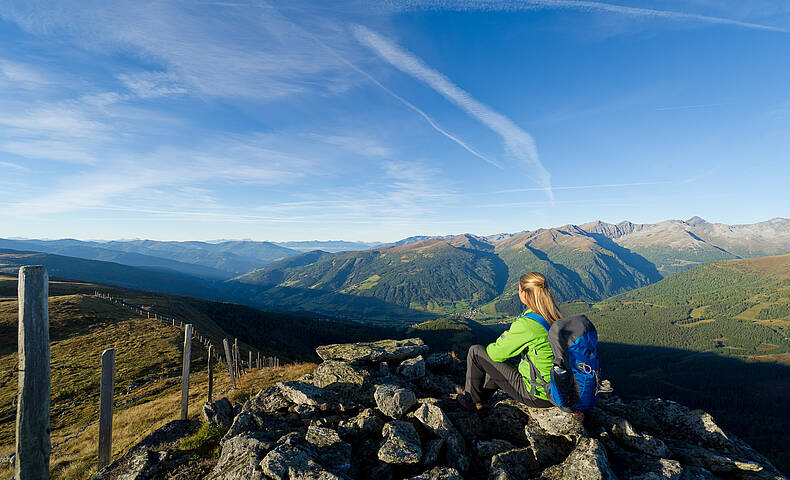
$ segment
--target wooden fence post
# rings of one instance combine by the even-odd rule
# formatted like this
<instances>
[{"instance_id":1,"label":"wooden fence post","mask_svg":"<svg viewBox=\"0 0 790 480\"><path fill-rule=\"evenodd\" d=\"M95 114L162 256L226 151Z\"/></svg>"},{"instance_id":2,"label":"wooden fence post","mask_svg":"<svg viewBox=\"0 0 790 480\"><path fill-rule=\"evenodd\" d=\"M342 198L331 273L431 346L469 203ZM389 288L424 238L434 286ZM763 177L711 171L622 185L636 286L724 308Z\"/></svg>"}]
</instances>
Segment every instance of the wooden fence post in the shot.
<instances>
[{"instance_id":1,"label":"wooden fence post","mask_svg":"<svg viewBox=\"0 0 790 480\"><path fill-rule=\"evenodd\" d=\"M18 280L18 381L16 431L15 474L16 480L48 479L51 447L49 430L50 426L50 357L48 303L48 275L44 266L24 266L19 269Z\"/></svg>"},{"instance_id":2,"label":"wooden fence post","mask_svg":"<svg viewBox=\"0 0 790 480\"><path fill-rule=\"evenodd\" d=\"M240 363L238 343L238 338L234 338L234 348L233 352L234 356L234 375L238 378L240 375L240 367L239 363Z\"/></svg>"},{"instance_id":3,"label":"wooden fence post","mask_svg":"<svg viewBox=\"0 0 790 480\"><path fill-rule=\"evenodd\" d=\"M188 406L189 378L190 370L192 334L193 327L192 324L186 324L185 331L183 357L182 380L181 405L181 412L180 416L181 420L188 420Z\"/></svg>"},{"instance_id":4,"label":"wooden fence post","mask_svg":"<svg viewBox=\"0 0 790 480\"><path fill-rule=\"evenodd\" d=\"M102 354L101 359L100 404L99 413L98 450L98 470L100 471L110 463L112 454L111 444L112 438L113 402L114 372L114 360L115 352L113 348L104 350Z\"/></svg>"},{"instance_id":5,"label":"wooden fence post","mask_svg":"<svg viewBox=\"0 0 790 480\"><path fill-rule=\"evenodd\" d=\"M251 351L249 351L248 354L248 367L251 371L253 368L253 364L252 362L253 356Z\"/></svg>"},{"instance_id":6,"label":"wooden fence post","mask_svg":"<svg viewBox=\"0 0 790 480\"><path fill-rule=\"evenodd\" d=\"M231 381L232 388L236 389L233 364L229 342L227 338L223 339L223 344L226 357L227 366Z\"/></svg>"},{"instance_id":7,"label":"wooden fence post","mask_svg":"<svg viewBox=\"0 0 790 480\"><path fill-rule=\"evenodd\" d=\"M214 346L209 346L208 349L207 361L208 363L208 394L207 403L211 403L213 400L213 374L214 376L213 367L212 357L213 351Z\"/></svg>"}]
</instances>

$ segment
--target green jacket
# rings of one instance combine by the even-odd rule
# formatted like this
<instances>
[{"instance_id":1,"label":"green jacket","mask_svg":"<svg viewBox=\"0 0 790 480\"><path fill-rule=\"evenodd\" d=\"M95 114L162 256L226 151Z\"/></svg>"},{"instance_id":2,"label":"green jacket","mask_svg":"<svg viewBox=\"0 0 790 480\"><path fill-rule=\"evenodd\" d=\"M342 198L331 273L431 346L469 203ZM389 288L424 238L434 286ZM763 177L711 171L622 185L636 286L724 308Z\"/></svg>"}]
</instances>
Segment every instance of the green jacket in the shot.
<instances>
[{"instance_id":1,"label":"green jacket","mask_svg":"<svg viewBox=\"0 0 790 480\"><path fill-rule=\"evenodd\" d=\"M552 350L547 338L547 332L539 323L524 315L535 312L528 308L522 315L512 323L510 328L501 335L495 342L488 345L486 350L491 359L496 362L503 362L522 353L527 349L527 354L546 382L550 382L550 372L554 360ZM531 388L529 363L522 357L517 369L522 376L528 390ZM535 397L548 401L546 390L536 384Z\"/></svg>"}]
</instances>

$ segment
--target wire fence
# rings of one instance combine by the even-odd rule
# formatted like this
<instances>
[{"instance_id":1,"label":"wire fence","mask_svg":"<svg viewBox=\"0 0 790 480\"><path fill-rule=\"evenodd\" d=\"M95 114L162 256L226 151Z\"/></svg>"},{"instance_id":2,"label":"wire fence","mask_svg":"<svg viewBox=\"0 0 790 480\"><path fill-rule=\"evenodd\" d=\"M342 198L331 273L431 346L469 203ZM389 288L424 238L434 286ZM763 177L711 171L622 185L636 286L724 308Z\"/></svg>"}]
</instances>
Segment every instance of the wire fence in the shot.
<instances>
[{"instance_id":1,"label":"wire fence","mask_svg":"<svg viewBox=\"0 0 790 480\"><path fill-rule=\"evenodd\" d=\"M233 366L227 369L233 380L253 369L280 365L280 358L261 356L261 352L257 351L255 360L250 348L247 361L241 356L236 339L232 354L223 362L223 357L219 354L222 350L213 345L218 336L195 329L193 325L173 316L154 311L150 306L146 307L130 303L124 299L96 290L92 296L130 311L144 318L157 320L166 325L185 330L185 344L197 342L205 348L207 356L214 352L211 362L229 363ZM141 402L151 397L157 396L177 385L168 381L183 376L188 370L162 375L151 375L128 384L123 392L112 394L111 401L113 411ZM93 426L102 423L97 407L97 414L92 416L89 421L51 446L51 459L57 459L74 454L60 451ZM96 398L91 397L70 402L65 406L50 410L49 415L58 416L68 414L81 405L88 403L98 403ZM14 367L0 376L0 389L6 387L21 373L18 362ZM156 424L147 427L127 445L117 451L115 457L122 455L142 438L149 434ZM52 366L51 364L46 366L51 370L65 370L70 372L84 368L72 366ZM163 382L162 388L156 388L138 395L133 394L150 385ZM11 421L15 412L8 411L0 420L2 422ZM187 350L184 356L184 363L189 364L191 357ZM16 406L18 396L14 396L11 407ZM215 393L221 395L232 389L224 389ZM22 302L20 297L20 312Z\"/></svg>"}]
</instances>

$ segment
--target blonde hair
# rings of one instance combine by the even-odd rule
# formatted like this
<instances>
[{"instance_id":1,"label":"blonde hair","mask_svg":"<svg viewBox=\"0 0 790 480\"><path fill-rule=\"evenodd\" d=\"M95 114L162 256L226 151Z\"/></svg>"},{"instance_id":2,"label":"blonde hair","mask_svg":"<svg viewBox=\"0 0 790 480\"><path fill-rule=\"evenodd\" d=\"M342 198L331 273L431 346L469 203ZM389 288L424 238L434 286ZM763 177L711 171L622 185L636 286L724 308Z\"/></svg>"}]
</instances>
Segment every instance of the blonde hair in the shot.
<instances>
[{"instance_id":1,"label":"blonde hair","mask_svg":"<svg viewBox=\"0 0 790 480\"><path fill-rule=\"evenodd\" d=\"M526 292L526 303L527 307L547 320L550 324L563 317L551 293L545 277L541 273L535 272L530 272L519 277L519 289Z\"/></svg>"}]
</instances>

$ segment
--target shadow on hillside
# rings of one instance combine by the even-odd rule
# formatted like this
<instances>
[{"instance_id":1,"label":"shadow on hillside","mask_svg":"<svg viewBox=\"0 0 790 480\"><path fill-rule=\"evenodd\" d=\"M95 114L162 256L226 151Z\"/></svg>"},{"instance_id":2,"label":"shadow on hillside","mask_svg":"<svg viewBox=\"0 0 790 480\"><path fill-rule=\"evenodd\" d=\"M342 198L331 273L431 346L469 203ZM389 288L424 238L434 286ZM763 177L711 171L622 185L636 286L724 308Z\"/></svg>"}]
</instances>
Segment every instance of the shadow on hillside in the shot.
<instances>
[{"instance_id":1,"label":"shadow on hillside","mask_svg":"<svg viewBox=\"0 0 790 480\"><path fill-rule=\"evenodd\" d=\"M611 239L602 234L588 233L588 235L596 240L599 244L618 255L624 262L644 275L651 283L659 281L663 278L654 264L642 256L618 244Z\"/></svg>"},{"instance_id":2,"label":"shadow on hillside","mask_svg":"<svg viewBox=\"0 0 790 480\"><path fill-rule=\"evenodd\" d=\"M373 297L353 295L326 290L290 287L265 287L236 283L225 286L232 301L253 307L268 310L307 313L315 313L339 319L386 324L399 324L420 322L439 318L437 314L409 308Z\"/></svg>"},{"instance_id":3,"label":"shadow on hillside","mask_svg":"<svg viewBox=\"0 0 790 480\"><path fill-rule=\"evenodd\" d=\"M610 343L599 343L603 378L611 379L616 394L628 400L658 397L677 401L692 408L698 408L710 412L723 427L741 437L761 453L765 455L784 473L790 472L790 454L785 447L790 441L790 370L790 366L769 362L746 361L731 357L662 347L638 346Z\"/></svg>"}]
</instances>

